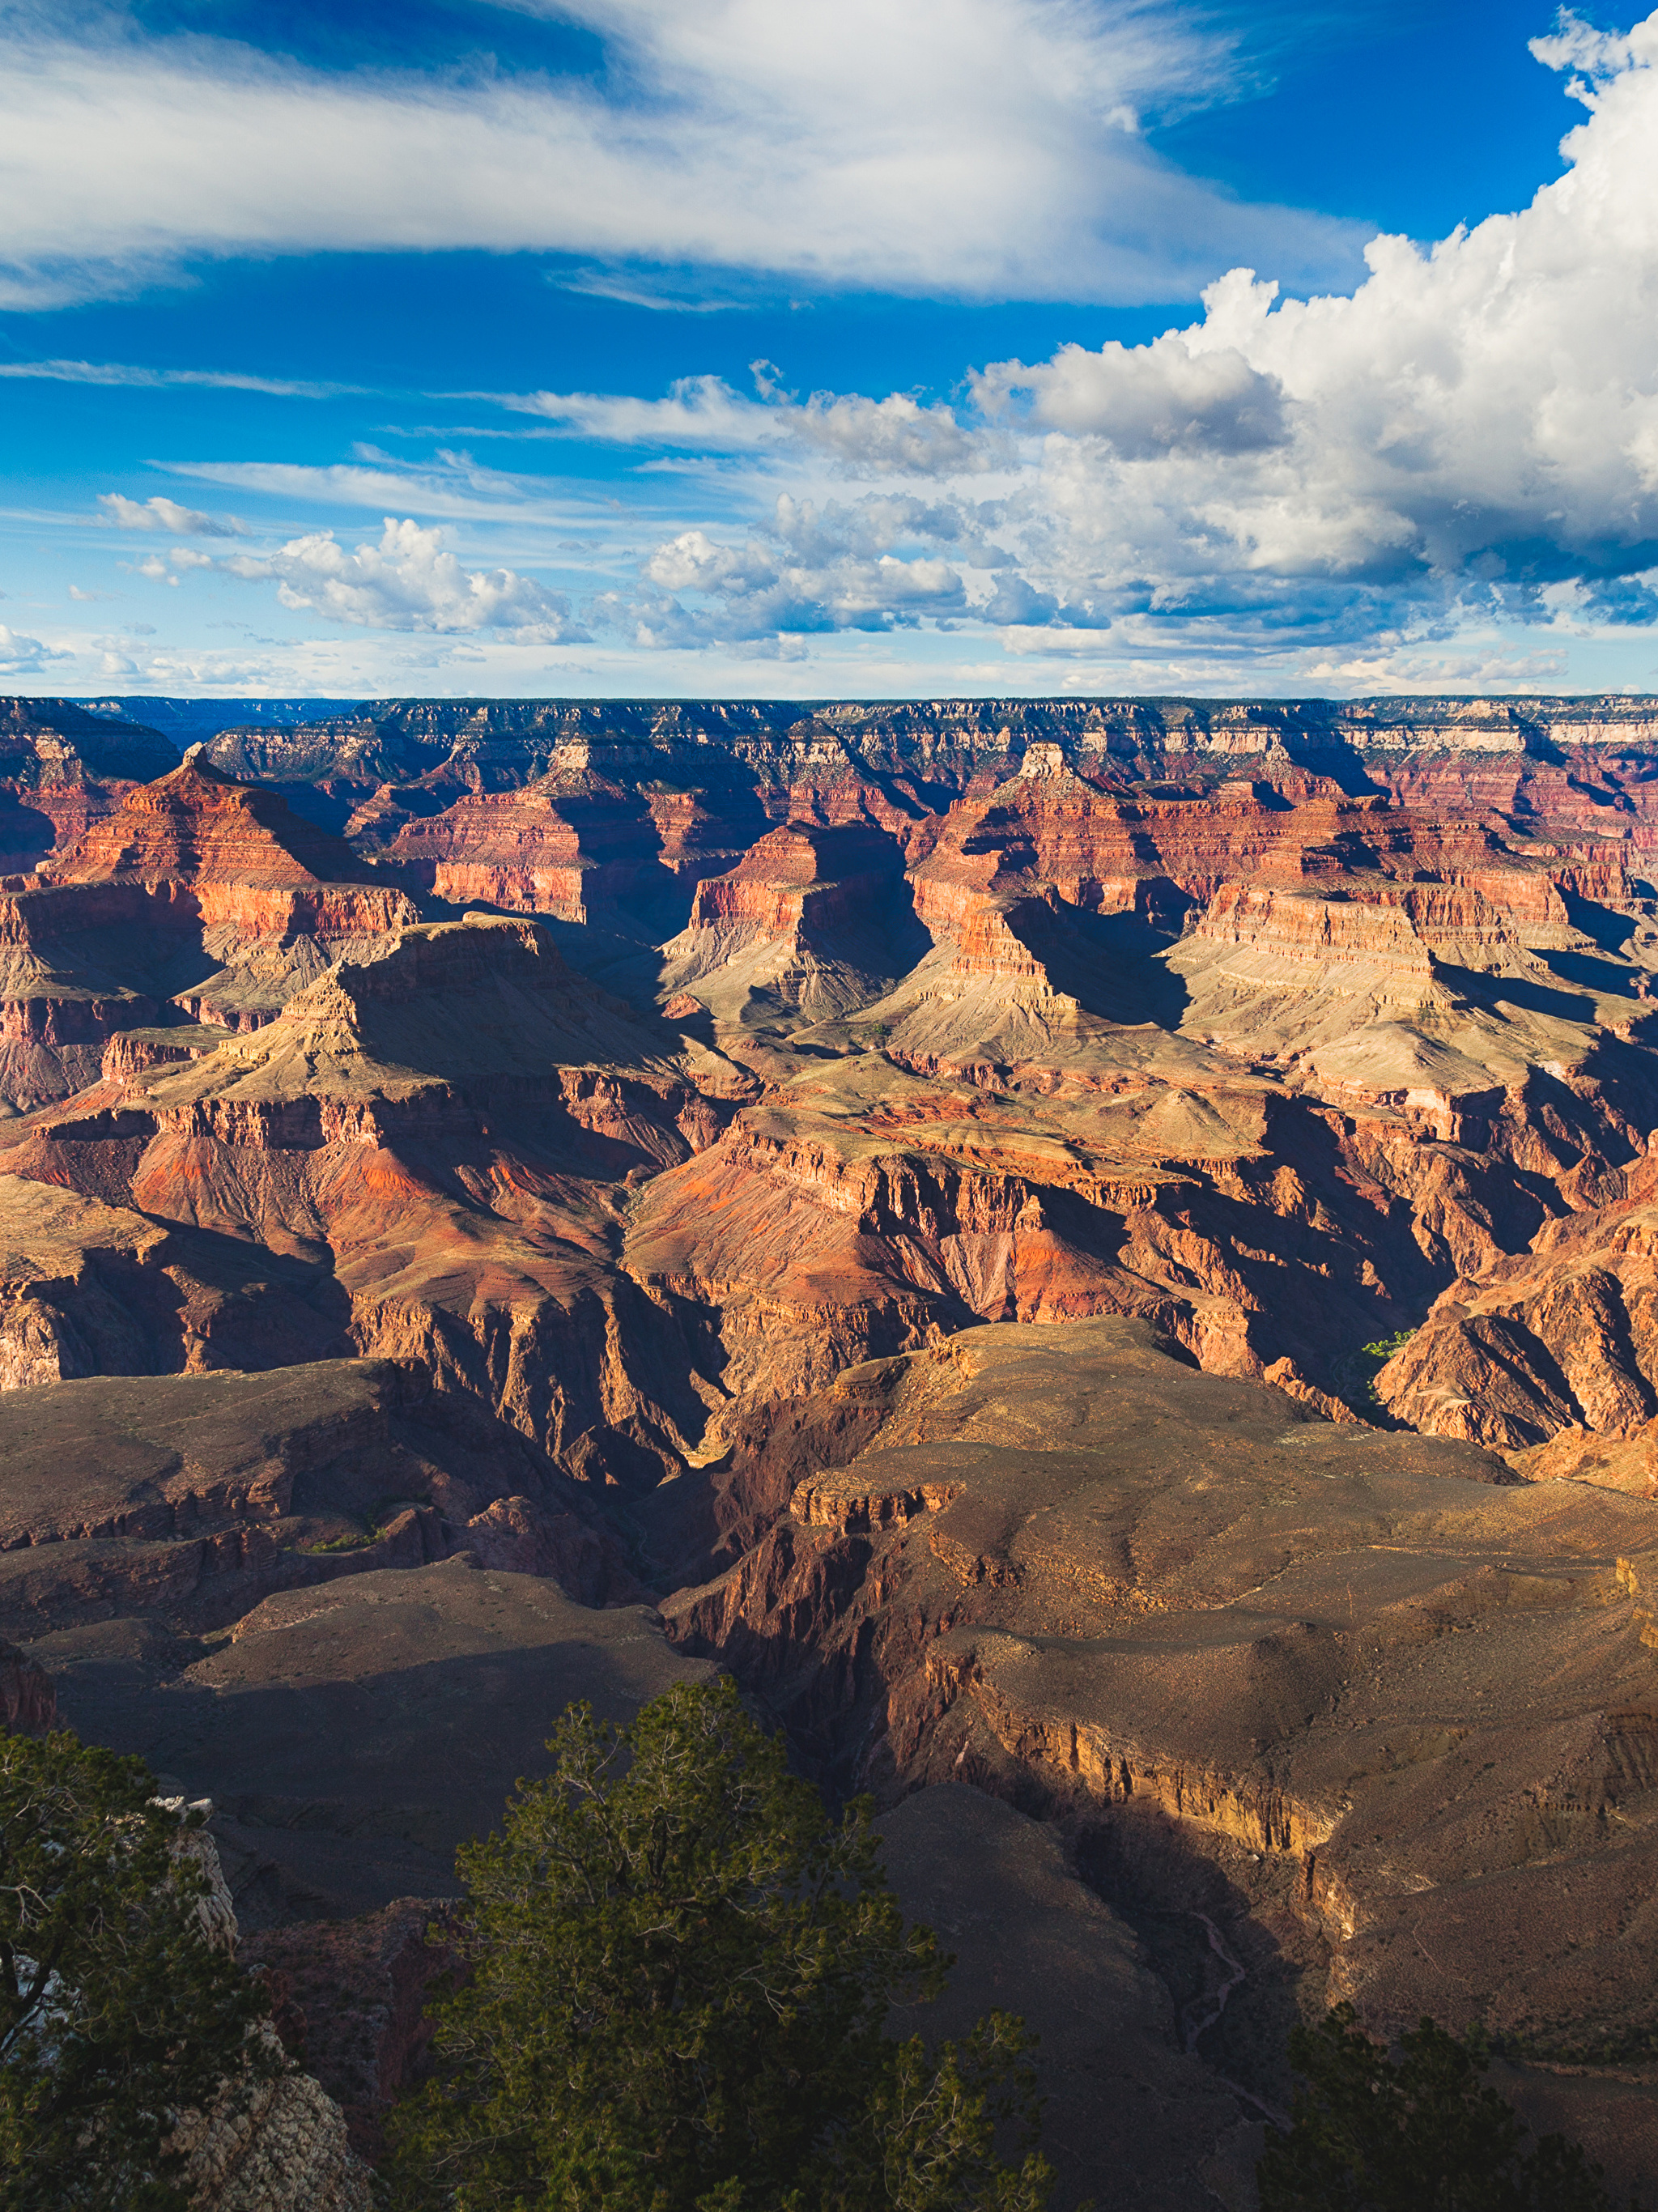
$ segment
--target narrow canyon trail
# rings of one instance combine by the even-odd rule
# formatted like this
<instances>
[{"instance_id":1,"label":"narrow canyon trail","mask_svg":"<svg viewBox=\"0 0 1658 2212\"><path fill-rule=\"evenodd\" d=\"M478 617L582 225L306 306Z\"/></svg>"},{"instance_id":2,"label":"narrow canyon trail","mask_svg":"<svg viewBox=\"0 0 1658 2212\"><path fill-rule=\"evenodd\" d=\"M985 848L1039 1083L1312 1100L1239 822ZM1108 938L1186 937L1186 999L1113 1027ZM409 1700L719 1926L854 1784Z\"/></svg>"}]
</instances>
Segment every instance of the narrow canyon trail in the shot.
<instances>
[{"instance_id":1,"label":"narrow canyon trail","mask_svg":"<svg viewBox=\"0 0 1658 2212\"><path fill-rule=\"evenodd\" d=\"M422 1927L572 1697L620 1719L668 1684L729 1668L830 1794L874 1793L900 1897L958 1956L929 2033L1001 2004L1038 2027L1059 2199L1246 2212L1264 2118L1286 2109L1289 2024L1345 1999L1378 2032L1428 2014L1497 2037L1521 2111L1584 2140L1619 2189L1658 2189L1658 701L1626 698L1350 702L374 702L325 722L230 726L185 754L122 708L17 699L0 705L0 1690L19 1725L58 1714L212 1803L245 1953L274 1966L306 2020L307 2062L366 2154L421 2051Z\"/></svg>"}]
</instances>

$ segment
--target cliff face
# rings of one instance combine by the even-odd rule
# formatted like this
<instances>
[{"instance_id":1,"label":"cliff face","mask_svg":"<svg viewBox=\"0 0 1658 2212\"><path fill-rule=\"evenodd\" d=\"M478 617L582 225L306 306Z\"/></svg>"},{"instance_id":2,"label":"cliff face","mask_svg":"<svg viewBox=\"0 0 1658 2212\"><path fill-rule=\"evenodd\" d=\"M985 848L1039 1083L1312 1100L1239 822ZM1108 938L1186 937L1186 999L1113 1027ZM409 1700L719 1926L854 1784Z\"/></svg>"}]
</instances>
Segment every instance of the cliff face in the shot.
<instances>
[{"instance_id":1,"label":"cliff face","mask_svg":"<svg viewBox=\"0 0 1658 2212\"><path fill-rule=\"evenodd\" d=\"M87 1656L58 1690L70 1718L131 1744L167 1744L168 1714L207 1713L192 1789L234 1783L220 1827L239 1891L270 1924L374 1906L436 1882L443 1759L408 1806L365 1780L440 1675L462 1683L492 1778L524 1748L503 1712L562 1651L650 1584L680 1650L636 1620L634 1690L720 1660L767 1689L809 1765L889 1799L954 1778L1064 1827L1071 1871L1037 1884L1136 2025L1117 2053L1202 2153L1135 2186L1181 2212L1227 2191L1255 2109L1284 2086L1252 2068L1297 2002L1351 1994L1374 2024L1473 2014L1558 2047L1647 2033L1644 1896L1658 1424L1657 1133L1658 728L1649 701L386 703L297 726L231 729L178 766L154 733L35 702L0 727L0 829L19 857L0 906L0 1634ZM1229 1946L1250 1993L1199 2021L1173 2074L1157 1989L1192 1978L1174 1923ZM1006 1885L1013 1813L965 1823L962 1881ZM304 1668L306 1726L339 1747L325 1791L282 1714Z\"/></svg>"},{"instance_id":2,"label":"cliff face","mask_svg":"<svg viewBox=\"0 0 1658 2212\"><path fill-rule=\"evenodd\" d=\"M41 872L50 880L66 883L104 882L120 876L191 884L235 883L255 887L288 887L357 876L361 868L349 847L293 812L279 795L236 782L212 767L197 746L170 774L126 791L118 805L66 849L52 855Z\"/></svg>"},{"instance_id":3,"label":"cliff face","mask_svg":"<svg viewBox=\"0 0 1658 2212\"><path fill-rule=\"evenodd\" d=\"M285 1318L297 1303L342 1346L415 1363L443 1387L472 1393L573 1471L618 1481L662 1472L681 1442L676 1413L701 1419L675 1362L653 1349L666 1324L616 1261L629 1185L683 1158L719 1130L721 1062L709 1061L712 1099L636 1016L568 969L534 925L501 921L405 929L380 961L337 965L259 1030L200 1059L114 1072L67 1107L15 1124L0 1171L21 1194L49 1184L95 1200L145 1249L152 1275L180 1236L179 1273L199 1248L279 1255L286 1267L246 1270L232 1297L180 1298L150 1325L154 1364L191 1371L282 1362ZM81 1279L31 1255L14 1273L19 1379L88 1341Z\"/></svg>"},{"instance_id":4,"label":"cliff face","mask_svg":"<svg viewBox=\"0 0 1658 2212\"><path fill-rule=\"evenodd\" d=\"M370 956L418 915L404 890L372 878L347 845L291 811L279 795L232 783L192 750L182 764L152 783L104 791L102 805L81 806L33 874L8 876L0 892L0 1097L11 1110L25 1110L76 1093L95 1080L111 1041L148 1026L255 1028L345 952Z\"/></svg>"},{"instance_id":5,"label":"cliff face","mask_svg":"<svg viewBox=\"0 0 1658 2212\"><path fill-rule=\"evenodd\" d=\"M963 1780L1061 1820L1112 1901L1157 1913L1203 1908L1252 1970L1231 2021L1210 2047L1229 2075L1271 2105L1278 2094L1264 2021L1288 1984L1309 2004L1351 1998L1373 2023L1435 2017L1515 2035L1570 2020L1614 2039L1647 2015L1649 1950L1631 1916L1647 1890L1650 1638L1625 1544L1645 1539L1649 1505L1583 1485L1521 1482L1500 1458L1471 1445L1327 1424L1273 1390L1197 1373L1142 1323L1096 1320L1051 1327L971 1328L928 1350L864 1365L738 1443L730 1463L703 1485L708 1522L739 1556L711 1583L680 1593L666 1609L683 1650L720 1655L778 1705L841 1783L890 1794Z\"/></svg>"}]
</instances>

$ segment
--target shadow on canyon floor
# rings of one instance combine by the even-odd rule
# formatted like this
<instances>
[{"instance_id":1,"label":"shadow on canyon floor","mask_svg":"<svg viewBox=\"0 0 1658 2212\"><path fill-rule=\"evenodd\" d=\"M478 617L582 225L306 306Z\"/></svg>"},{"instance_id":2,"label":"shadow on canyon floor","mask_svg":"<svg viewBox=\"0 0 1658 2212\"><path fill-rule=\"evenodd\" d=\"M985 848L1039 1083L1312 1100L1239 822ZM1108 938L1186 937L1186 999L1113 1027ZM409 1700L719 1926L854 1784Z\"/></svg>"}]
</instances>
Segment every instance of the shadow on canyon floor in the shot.
<instances>
[{"instance_id":1,"label":"shadow on canyon floor","mask_svg":"<svg viewBox=\"0 0 1658 2212\"><path fill-rule=\"evenodd\" d=\"M1099 1019L1126 1025L1152 1024L1169 1030L1177 1028L1191 996L1183 980L1165 968L1157 956L1176 940L1169 933L1154 928L1138 915L1095 915L1068 904L1056 908L1032 900L1009 912L1009 924L1042 963L1054 988L1076 1000L1084 1012Z\"/></svg>"}]
</instances>

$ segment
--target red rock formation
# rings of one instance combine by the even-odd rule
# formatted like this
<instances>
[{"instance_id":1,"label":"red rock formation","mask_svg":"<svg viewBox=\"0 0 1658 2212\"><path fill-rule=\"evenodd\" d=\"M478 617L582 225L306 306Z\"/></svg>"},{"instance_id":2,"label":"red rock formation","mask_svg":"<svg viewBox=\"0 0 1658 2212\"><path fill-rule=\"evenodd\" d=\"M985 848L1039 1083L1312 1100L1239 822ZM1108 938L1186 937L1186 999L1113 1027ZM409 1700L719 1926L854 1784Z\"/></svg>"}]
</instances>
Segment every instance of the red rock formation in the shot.
<instances>
[{"instance_id":1,"label":"red rock formation","mask_svg":"<svg viewBox=\"0 0 1658 2212\"><path fill-rule=\"evenodd\" d=\"M726 1110L717 1091L736 1072L704 1054L712 1097L630 1012L568 970L534 924L504 922L407 930L384 961L334 969L268 1025L199 1060L160 1066L82 1095L69 1115L36 1116L0 1159L0 1174L115 1200L118 1219L155 1245L168 1222L246 1250L328 1255L324 1280L337 1304L334 1328L362 1352L418 1362L447 1389L474 1392L579 1474L635 1480L677 1451L682 1421L699 1429L704 1415L674 1358L664 1364L652 1348L671 1328L613 1259L629 1184L717 1136ZM26 1261L15 1279L21 1313L63 1315L58 1323L17 1323L18 1361L52 1362L51 1343L86 1340L78 1293L55 1307L53 1261ZM222 1309L185 1301L158 1365L216 1366ZM253 1310L280 1312L293 1265L252 1294Z\"/></svg>"},{"instance_id":2,"label":"red rock formation","mask_svg":"<svg viewBox=\"0 0 1658 2212\"><path fill-rule=\"evenodd\" d=\"M1522 1454L1561 1432L1562 1450L1531 1463L1534 1472L1579 1473L1585 1435L1615 1440L1641 1437L1658 1413L1658 1160L1649 1153L1625 1170L1596 1174L1586 1191L1584 1209L1544 1223L1524 1253L1495 1253L1472 1279L1461 1278L1441 1294L1423 1326L1377 1377L1377 1389L1394 1415L1428 1433L1468 1437Z\"/></svg>"},{"instance_id":3,"label":"red rock formation","mask_svg":"<svg viewBox=\"0 0 1658 2212\"><path fill-rule=\"evenodd\" d=\"M278 795L231 783L194 752L191 758L154 784L129 788L120 804L33 878L17 879L0 896L0 1096L22 1110L74 1093L95 1080L107 1041L124 1031L151 1027L175 1007L191 1020L237 1029L257 1027L343 951L366 952L416 917L403 890L370 880L349 848L291 812Z\"/></svg>"},{"instance_id":4,"label":"red rock formation","mask_svg":"<svg viewBox=\"0 0 1658 2212\"><path fill-rule=\"evenodd\" d=\"M285 888L359 878L361 867L349 847L293 812L278 794L237 782L216 769L197 745L177 768L155 781L129 790L116 810L94 824L67 851L53 855L45 872L58 882L90 883L131 876L149 882L214 883Z\"/></svg>"},{"instance_id":5,"label":"red rock formation","mask_svg":"<svg viewBox=\"0 0 1658 2212\"><path fill-rule=\"evenodd\" d=\"M1650 1509L1579 1485L1524 1485L1474 1447L1327 1425L1267 1390L1200 1375L1169 1358L1143 1326L1100 1321L1065 1328L971 1330L930 1351L853 1370L797 1413L798 1449L741 1444L713 1482L749 1545L724 1575L670 1601L668 1618L686 1650L719 1652L786 1713L838 1784L898 1796L922 1784L963 1781L1065 1817L1078 1859L1100 1869L1110 1893L1163 1902L1204 1896L1261 1982L1299 1980L1309 2001L1352 1998L1370 2027L1389 2031L1427 2011L1455 2026L1476 2015L1496 2033L1564 2020L1614 2036L1649 2014L1647 1936L1637 1933L1651 1767L1638 1565L1612 1571ZM1267 2096L1260 2015L1221 2043L1223 2069ZM781 1505L790 1462L805 1472ZM1638 2111L1650 2157L1650 2101Z\"/></svg>"}]
</instances>

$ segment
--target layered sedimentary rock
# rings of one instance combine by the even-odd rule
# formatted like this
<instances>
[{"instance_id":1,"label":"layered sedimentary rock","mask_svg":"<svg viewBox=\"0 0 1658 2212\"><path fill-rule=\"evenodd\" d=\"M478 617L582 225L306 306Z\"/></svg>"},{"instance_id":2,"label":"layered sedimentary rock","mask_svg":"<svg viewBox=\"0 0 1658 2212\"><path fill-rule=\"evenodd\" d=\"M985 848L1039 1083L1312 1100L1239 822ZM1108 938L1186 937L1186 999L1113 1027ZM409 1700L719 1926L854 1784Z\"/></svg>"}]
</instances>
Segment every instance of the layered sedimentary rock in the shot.
<instances>
[{"instance_id":1,"label":"layered sedimentary rock","mask_svg":"<svg viewBox=\"0 0 1658 2212\"><path fill-rule=\"evenodd\" d=\"M1555 2054L1645 2047L1649 1672L1658 1633L1658 1367L1648 1229L1658 1104L1658 776L1650 701L392 702L227 730L184 762L130 720L34 702L12 714L15 872L1 892L0 1629L52 1670L69 1718L212 1796L238 1897L294 1986L349 1985L327 2078L367 2150L417 2047L422 1926L456 1839L487 1822L574 1689L623 1714L653 1687L725 1663L762 1693L821 1774L882 1792L905 1894L963 1929L964 2004L1010 2001L1048 2019L1066 2201L1106 2187L1082 2112L1103 2079L1144 2202L1243 2204L1261 2112L1283 2106L1282 2038L1295 2009L1350 1993L1379 2027L1429 2008ZM1648 2173L1644 2091L1527 2064L1514 2094ZM1031 1974L999 1998L999 1914L1076 1972L1069 2000Z\"/></svg>"},{"instance_id":2,"label":"layered sedimentary rock","mask_svg":"<svg viewBox=\"0 0 1658 2212\"><path fill-rule=\"evenodd\" d=\"M195 750L180 766L153 783L133 786L28 876L9 876L0 891L0 1091L13 1110L78 1092L94 1080L106 1048L120 1034L169 1025L186 1033L191 1024L255 1027L346 951L369 956L417 914L401 890L370 880L351 850L288 810L280 797L227 781Z\"/></svg>"},{"instance_id":3,"label":"layered sedimentary rock","mask_svg":"<svg viewBox=\"0 0 1658 2212\"><path fill-rule=\"evenodd\" d=\"M203 1632L231 1624L267 1595L395 1565L420 1565L465 1551L493 1567L544 1572L589 1604L638 1595L616 1541L580 1486L562 1479L526 1439L453 1394L435 1393L422 1370L383 1361L337 1360L253 1373L99 1379L1 1395L0 1620L16 1636L47 1634L89 1618L157 1611Z\"/></svg>"},{"instance_id":4,"label":"layered sedimentary rock","mask_svg":"<svg viewBox=\"0 0 1658 2212\"><path fill-rule=\"evenodd\" d=\"M671 1325L617 1264L624 1210L635 1184L711 1140L747 1079L713 1053L674 1054L675 1042L569 969L533 923L438 924L404 931L383 959L334 969L269 1024L197 1061L155 1066L83 1092L65 1112L37 1114L0 1154L0 1176L100 1197L151 1246L179 1231L232 1256L276 1255L275 1280L239 1286L259 1328L267 1306L279 1320L300 1292L331 1320L337 1347L416 1363L440 1389L473 1396L576 1474L614 1481L656 1476L679 1448L682 1420L701 1427L701 1406L679 1364L653 1353ZM154 1366L200 1370L223 1363L186 1299L162 1316ZM12 1277L19 1304L64 1316L59 1337L76 1331L76 1299L25 1261Z\"/></svg>"},{"instance_id":5,"label":"layered sedimentary rock","mask_svg":"<svg viewBox=\"0 0 1658 2212\"><path fill-rule=\"evenodd\" d=\"M668 1610L684 1649L719 1652L783 1705L795 1733L841 1781L897 1794L929 1783L969 1781L1068 1821L1081 1860L1126 1910L1209 1911L1248 1975L1207 2047L1225 2070L1272 2106L1272 2007L1351 1997L1372 2024L1394 2027L1426 2012L1547 2046L1641 2037L1651 2018L1652 1662L1625 1553L1649 1529L1646 1504L1579 1484L1527 1484L1478 1446L1327 1424L1273 1390L1194 1372L1140 1322L969 1329L934 1349L853 1370L702 1486L712 1528L744 1528L747 1548L714 1583L679 1593Z\"/></svg>"},{"instance_id":6,"label":"layered sedimentary rock","mask_svg":"<svg viewBox=\"0 0 1658 2212\"><path fill-rule=\"evenodd\" d=\"M1644 808L1640 702L1253 708L1156 703L815 708L388 706L343 723L224 735L216 758L280 778L312 816L193 756L61 849L15 901L18 1091L26 1103L66 1088L149 1118L35 1132L9 1158L45 1180L156 1220L326 1260L300 1297L349 1329L341 1348L414 1351L562 1451L572 1437L525 1375L484 1377L474 1353L439 1352L419 1295L375 1320L357 1255L372 1220L316 1235L318 1209L222 1191L216 1151L202 1212L180 1116L240 1115L250 1083L221 1037L278 1014L336 953L353 975L410 939L412 896L545 912L565 953L644 1013L621 1061L674 1068L699 1098L693 1132L654 1074L655 1115L677 1126L607 1180L633 1182L620 1239L607 1227L597 1307L631 1316L582 1357L593 1437L619 1425L600 1405L621 1370L622 1429L656 1455L714 1446L733 1401L821 1382L837 1364L978 1319L1145 1314L1219 1371L1273 1376L1328 1412L1370 1410L1355 1348L1413 1323L1442 1292L1523 1251L1545 1225L1595 1208L1658 1119L1644 1036L1654 922L1630 825ZM15 1372L92 1373L121 1355L52 1348L51 1297L32 1295L21 1271ZM375 1089L374 1072L313 1076L291 1048L261 1060L258 1139L281 1095ZM373 775L361 839L386 854L377 873L313 817ZM1420 780L1498 758L1514 766L1506 811ZM1558 771L1572 748L1594 750L1601 806ZM181 991L179 961L210 957L217 929L234 959ZM223 1364L187 1320L180 1364ZM334 1347L296 1319L283 1358ZM90 959L118 942L125 966L102 988ZM398 1100L409 1127L454 1085ZM454 1206L440 1202L425 1245L453 1239ZM1642 1394L1602 1395L1622 1434ZM118 1154L149 1129L137 1184Z\"/></svg>"},{"instance_id":7,"label":"layered sedimentary rock","mask_svg":"<svg viewBox=\"0 0 1658 2212\"><path fill-rule=\"evenodd\" d=\"M161 733L116 713L100 714L66 701L0 700L0 872L30 868L55 848L71 842L117 803L125 787L163 775L177 763L178 749Z\"/></svg>"},{"instance_id":8,"label":"layered sedimentary rock","mask_svg":"<svg viewBox=\"0 0 1658 2212\"><path fill-rule=\"evenodd\" d=\"M1588 1433L1604 1440L1642 1440L1658 1413L1658 1163L1649 1154L1599 1179L1583 1209L1542 1224L1525 1252L1497 1257L1473 1279L1455 1281L1436 1300L1422 1327L1380 1373L1376 1387L1392 1412L1428 1433L1470 1437L1521 1453L1557 1440L1546 1455L1530 1459L1527 1471L1578 1474L1592 1463L1581 1449ZM1655 1495L1649 1476L1638 1479L1640 1495Z\"/></svg>"}]
</instances>

